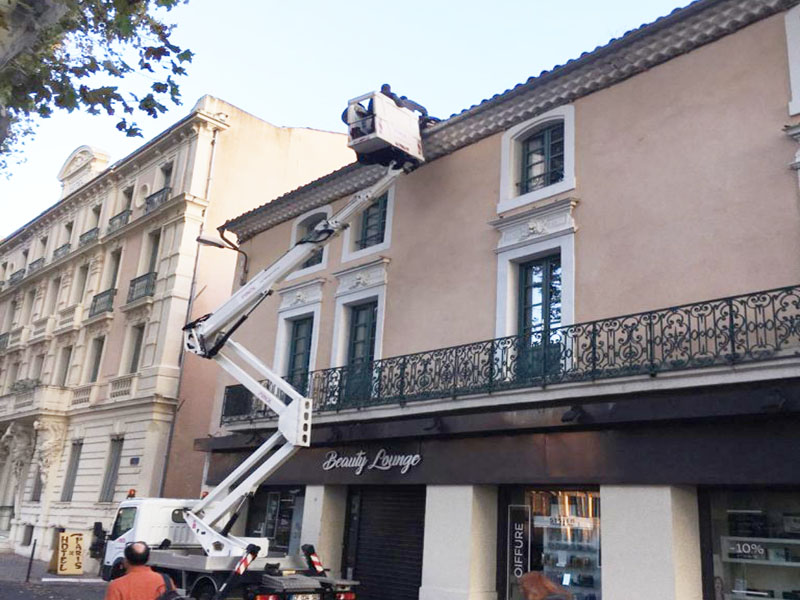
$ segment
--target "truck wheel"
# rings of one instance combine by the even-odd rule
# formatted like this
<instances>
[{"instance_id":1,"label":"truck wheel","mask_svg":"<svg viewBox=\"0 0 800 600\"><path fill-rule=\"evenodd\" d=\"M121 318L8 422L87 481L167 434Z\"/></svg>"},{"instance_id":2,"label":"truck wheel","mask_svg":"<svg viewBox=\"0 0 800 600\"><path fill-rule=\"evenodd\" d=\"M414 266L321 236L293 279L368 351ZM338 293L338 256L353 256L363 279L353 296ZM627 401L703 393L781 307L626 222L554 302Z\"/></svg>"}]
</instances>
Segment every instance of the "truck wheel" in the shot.
<instances>
[{"instance_id":1,"label":"truck wheel","mask_svg":"<svg viewBox=\"0 0 800 600\"><path fill-rule=\"evenodd\" d=\"M110 576L110 580L113 580L122 576L125 575L125 569L124 564L121 560L117 560L119 561L115 562L111 569Z\"/></svg>"},{"instance_id":2,"label":"truck wheel","mask_svg":"<svg viewBox=\"0 0 800 600\"><path fill-rule=\"evenodd\" d=\"M213 600L213 598L216 593L216 588L210 581L203 581L196 585L192 591L191 597L197 600Z\"/></svg>"}]
</instances>

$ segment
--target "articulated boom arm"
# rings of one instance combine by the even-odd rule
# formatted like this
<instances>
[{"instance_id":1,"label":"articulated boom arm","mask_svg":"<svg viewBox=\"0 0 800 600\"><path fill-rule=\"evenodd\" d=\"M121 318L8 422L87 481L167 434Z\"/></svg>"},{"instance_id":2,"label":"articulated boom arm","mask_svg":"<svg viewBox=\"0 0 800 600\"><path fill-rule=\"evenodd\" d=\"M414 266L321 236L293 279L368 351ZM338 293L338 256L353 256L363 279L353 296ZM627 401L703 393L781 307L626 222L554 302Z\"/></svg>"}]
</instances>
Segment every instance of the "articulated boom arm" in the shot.
<instances>
[{"instance_id":1,"label":"articulated boom arm","mask_svg":"<svg viewBox=\"0 0 800 600\"><path fill-rule=\"evenodd\" d=\"M186 521L209 556L240 556L251 542L228 534L247 496L300 448L310 446L310 435L312 403L243 346L229 338L256 307L271 293L274 286L343 231L376 198L388 190L403 170L390 165L385 175L373 185L353 195L344 208L327 220L320 221L313 231L274 263L256 275L213 313L191 322L184 327L184 347L188 351L214 360L278 416L278 430L192 510L185 511ZM213 526L225 515L233 511L232 515L219 532ZM291 401L287 404L277 396L278 391L284 393ZM259 465L281 441L282 446ZM230 488L251 470L250 474L232 490ZM269 382L266 388L255 375Z\"/></svg>"}]
</instances>

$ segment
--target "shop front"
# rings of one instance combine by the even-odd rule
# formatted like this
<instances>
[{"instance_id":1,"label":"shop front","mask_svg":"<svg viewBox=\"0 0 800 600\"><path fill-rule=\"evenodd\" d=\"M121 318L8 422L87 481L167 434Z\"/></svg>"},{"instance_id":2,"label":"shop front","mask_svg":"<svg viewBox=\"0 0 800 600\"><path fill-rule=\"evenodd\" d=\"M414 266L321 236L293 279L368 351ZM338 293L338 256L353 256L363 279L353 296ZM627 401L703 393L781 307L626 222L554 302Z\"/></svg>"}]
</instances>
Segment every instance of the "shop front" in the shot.
<instances>
[{"instance_id":1,"label":"shop front","mask_svg":"<svg viewBox=\"0 0 800 600\"><path fill-rule=\"evenodd\" d=\"M598 415L620 409L607 403L584 408L595 426L544 428L532 431L488 427L479 432L481 422L496 426L498 414L446 417L347 429L318 425L314 433L321 442L295 455L269 480L274 489L304 488L303 502L293 504L303 512L300 543L314 543L333 571L362 580L361 600L535 600L546 597L592 600L643 597L653 600L741 600L753 598L800 599L800 456L797 452L800 417L792 412L737 418L650 421L600 426ZM254 442L251 434L204 442L211 453L207 484L214 485L248 453L242 441ZM300 518L287 513L280 521L290 529ZM522 411L501 418L525 424ZM417 437L403 435L416 427ZM379 435L392 429L396 436Z\"/></svg>"}]
</instances>

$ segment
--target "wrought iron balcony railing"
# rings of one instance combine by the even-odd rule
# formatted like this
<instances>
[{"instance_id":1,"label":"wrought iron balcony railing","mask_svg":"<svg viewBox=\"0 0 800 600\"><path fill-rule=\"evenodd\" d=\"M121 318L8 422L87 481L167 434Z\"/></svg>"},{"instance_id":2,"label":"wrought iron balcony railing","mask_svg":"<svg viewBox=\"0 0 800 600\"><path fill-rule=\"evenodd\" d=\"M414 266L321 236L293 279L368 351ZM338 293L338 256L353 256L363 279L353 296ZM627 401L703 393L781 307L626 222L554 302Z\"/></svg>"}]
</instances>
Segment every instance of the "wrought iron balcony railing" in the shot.
<instances>
[{"instance_id":1,"label":"wrought iron balcony railing","mask_svg":"<svg viewBox=\"0 0 800 600\"><path fill-rule=\"evenodd\" d=\"M99 235L99 227L95 227L83 233L79 237L79 245L83 246L92 242L98 239Z\"/></svg>"},{"instance_id":2,"label":"wrought iron balcony railing","mask_svg":"<svg viewBox=\"0 0 800 600\"><path fill-rule=\"evenodd\" d=\"M10 275L8 281L9 285L13 285L17 283L23 279L27 270L24 268L16 271Z\"/></svg>"},{"instance_id":3,"label":"wrought iron balcony railing","mask_svg":"<svg viewBox=\"0 0 800 600\"><path fill-rule=\"evenodd\" d=\"M244 385L238 384L225 387L223 402L222 423L226 423L268 418L270 412L260 401L256 400L251 392ZM304 376L300 375L295 380L286 378L300 393L306 393L308 385L308 373ZM261 382L270 391L283 401L288 403L288 399L283 392L271 385L266 380Z\"/></svg>"},{"instance_id":4,"label":"wrought iron balcony railing","mask_svg":"<svg viewBox=\"0 0 800 600\"><path fill-rule=\"evenodd\" d=\"M150 195L145 198L145 214L152 212L154 210L169 199L171 190L171 187L165 187L160 190Z\"/></svg>"},{"instance_id":5,"label":"wrought iron balcony railing","mask_svg":"<svg viewBox=\"0 0 800 600\"><path fill-rule=\"evenodd\" d=\"M67 242L56 249L53 254L53 260L60 258L68 254L71 248L71 243Z\"/></svg>"},{"instance_id":6,"label":"wrought iron balcony railing","mask_svg":"<svg viewBox=\"0 0 800 600\"><path fill-rule=\"evenodd\" d=\"M34 272L44 266L46 258L42 257L38 259L31 262L28 266L28 270L29 274Z\"/></svg>"},{"instance_id":7,"label":"wrought iron balcony railing","mask_svg":"<svg viewBox=\"0 0 800 600\"><path fill-rule=\"evenodd\" d=\"M95 295L93 298L88 316L91 318L105 312L109 312L113 310L113 301L117 290L113 288Z\"/></svg>"},{"instance_id":8,"label":"wrought iron balcony railing","mask_svg":"<svg viewBox=\"0 0 800 600\"><path fill-rule=\"evenodd\" d=\"M130 219L132 212L129 208L113 216L109 221L109 225L108 229L109 233L117 230L127 225Z\"/></svg>"},{"instance_id":9,"label":"wrought iron balcony railing","mask_svg":"<svg viewBox=\"0 0 800 600\"><path fill-rule=\"evenodd\" d=\"M129 285L127 302L129 303L144 297L151 296L155 293L155 286L157 274L156 272L151 272L132 279Z\"/></svg>"},{"instance_id":10,"label":"wrought iron balcony railing","mask_svg":"<svg viewBox=\"0 0 800 600\"><path fill-rule=\"evenodd\" d=\"M317 411L339 410L488 393L496 391L642 375L654 376L666 372L728 365L799 356L800 347L800 286L788 287L566 326L519 336L512 336L384 359L361 365L316 371L310 374L310 393ZM231 408L223 412L223 421L234 421Z\"/></svg>"}]
</instances>

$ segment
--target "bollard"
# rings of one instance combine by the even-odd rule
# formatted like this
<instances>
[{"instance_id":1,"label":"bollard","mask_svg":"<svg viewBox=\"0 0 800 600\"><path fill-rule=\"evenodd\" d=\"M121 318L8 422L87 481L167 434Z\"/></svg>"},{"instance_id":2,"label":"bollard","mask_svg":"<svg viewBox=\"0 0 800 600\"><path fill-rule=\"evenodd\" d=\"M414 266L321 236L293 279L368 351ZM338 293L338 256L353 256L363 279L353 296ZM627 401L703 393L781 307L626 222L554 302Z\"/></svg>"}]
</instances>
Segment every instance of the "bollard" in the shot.
<instances>
[{"instance_id":1,"label":"bollard","mask_svg":"<svg viewBox=\"0 0 800 600\"><path fill-rule=\"evenodd\" d=\"M33 540L32 548L27 569L26 577L25 582L27 583L29 582L32 565L34 558L35 551L37 543L37 540Z\"/></svg>"}]
</instances>

